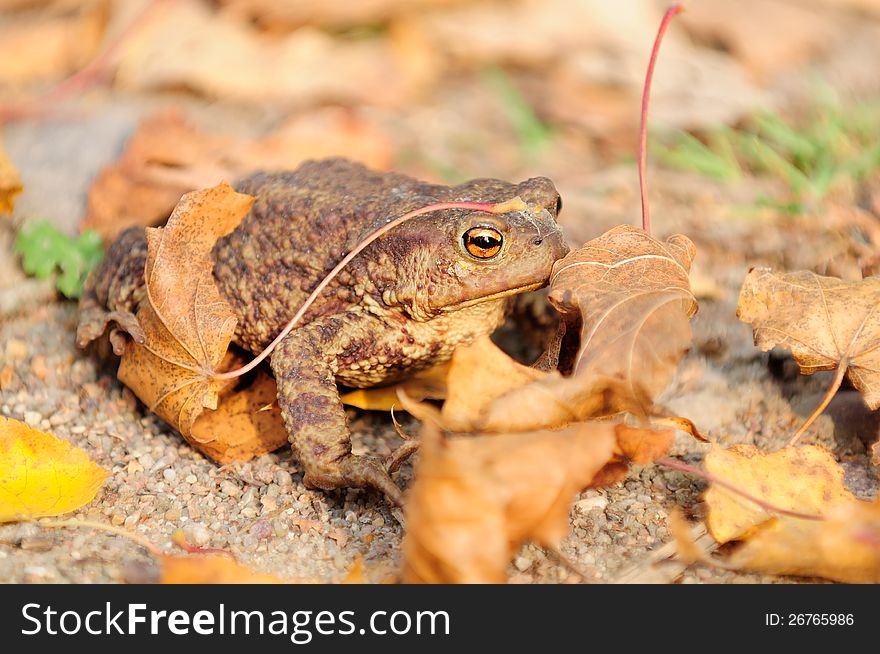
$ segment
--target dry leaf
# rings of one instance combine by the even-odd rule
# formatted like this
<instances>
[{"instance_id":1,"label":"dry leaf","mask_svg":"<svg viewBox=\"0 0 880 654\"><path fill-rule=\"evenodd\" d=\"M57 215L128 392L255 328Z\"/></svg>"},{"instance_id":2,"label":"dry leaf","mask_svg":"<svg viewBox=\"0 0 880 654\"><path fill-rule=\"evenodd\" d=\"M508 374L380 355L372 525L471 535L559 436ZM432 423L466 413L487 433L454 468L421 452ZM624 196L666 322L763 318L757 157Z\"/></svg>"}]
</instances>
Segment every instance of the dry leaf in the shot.
<instances>
[{"instance_id":1,"label":"dry leaf","mask_svg":"<svg viewBox=\"0 0 880 654\"><path fill-rule=\"evenodd\" d=\"M403 543L404 560L403 580L412 583L502 583L506 578L505 569L519 545L526 540L556 547L568 531L568 514L575 493L589 485L593 477L612 456L615 441L613 424L584 423L560 431L499 435L490 439L442 439L436 428L427 423L421 435L422 451L415 475L416 479L406 506L407 531Z\"/></svg>"},{"instance_id":2,"label":"dry leaf","mask_svg":"<svg viewBox=\"0 0 880 654\"><path fill-rule=\"evenodd\" d=\"M225 464L235 461L243 462L275 450L288 443L288 434L282 420L277 402L277 387L274 379L264 369L259 369L254 380L245 388L220 395L216 410L202 412L192 426L190 442L214 461Z\"/></svg>"},{"instance_id":3,"label":"dry leaf","mask_svg":"<svg viewBox=\"0 0 880 654\"><path fill-rule=\"evenodd\" d=\"M773 574L785 574L821 577L846 583L880 583L880 500L869 502L850 500L837 505L828 512L824 521L805 520L784 516L764 522L729 559L729 564L735 567Z\"/></svg>"},{"instance_id":4,"label":"dry leaf","mask_svg":"<svg viewBox=\"0 0 880 654\"><path fill-rule=\"evenodd\" d=\"M853 501L853 496L844 486L843 471L828 451L821 447L813 445L765 453L750 445L738 445L728 450L715 446L706 456L704 465L707 471L746 492L779 508L811 515L821 515L838 506ZM711 535L720 543L747 538L754 529L775 516L753 502L722 487L713 484L706 494L705 500L708 507L707 526Z\"/></svg>"},{"instance_id":5,"label":"dry leaf","mask_svg":"<svg viewBox=\"0 0 880 654\"><path fill-rule=\"evenodd\" d=\"M560 430L498 435L488 438L442 438L431 420L426 420L421 436L422 450L406 509L407 531L404 540L404 581L423 583L503 583L508 562L523 542L532 541L544 546L557 547L569 530L568 517L575 494L588 487L595 487L618 480L620 469L626 470L630 457L645 462L671 443L671 432L654 432L606 422L579 423Z\"/></svg>"},{"instance_id":6,"label":"dry leaf","mask_svg":"<svg viewBox=\"0 0 880 654\"><path fill-rule=\"evenodd\" d=\"M880 278L869 278L856 282L845 282L836 278L819 276L812 272L774 273L766 268L754 268L746 277L738 300L737 317L752 325L756 345L765 351L777 346L790 350L803 374L835 369L845 360L849 379L862 394L870 409L880 408L880 381L876 378L880 365L880 320L875 312L880 304Z\"/></svg>"},{"instance_id":7,"label":"dry leaf","mask_svg":"<svg viewBox=\"0 0 880 654\"><path fill-rule=\"evenodd\" d=\"M690 289L688 275L696 247L686 236L675 235L662 242L636 227L622 225L587 243L554 264L550 282L550 300L570 324L579 319L581 325L580 346L573 368L573 377L608 377L624 381L632 398L647 398L650 402L665 389L691 341L690 318L697 312L697 303Z\"/></svg>"},{"instance_id":8,"label":"dry leaf","mask_svg":"<svg viewBox=\"0 0 880 654\"><path fill-rule=\"evenodd\" d=\"M281 584L286 582L279 578L272 575L255 571L237 562L229 556L221 554L208 554L206 555L174 556L162 556L160 560L161 568L160 583L165 584Z\"/></svg>"},{"instance_id":9,"label":"dry leaf","mask_svg":"<svg viewBox=\"0 0 880 654\"><path fill-rule=\"evenodd\" d=\"M215 12L205 3L192 0L176 0L173 10L153 21L121 53L116 78L117 85L129 89L188 89L211 97L265 106L314 106L322 103L355 104L398 104L405 98L406 82L387 42L379 38L344 39L308 26L289 34L270 37L249 24Z\"/></svg>"},{"instance_id":10,"label":"dry leaf","mask_svg":"<svg viewBox=\"0 0 880 654\"><path fill-rule=\"evenodd\" d=\"M226 355L237 321L232 309L220 295L213 281L211 251L216 239L231 232L246 214L253 202L253 197L235 193L227 184L185 195L164 228L147 229L148 253L145 270L147 298L138 311L137 318L147 338L143 346L133 341L125 349L117 376L153 411L188 438L192 436L192 425L204 408L216 409L223 385L211 379Z\"/></svg>"},{"instance_id":11,"label":"dry leaf","mask_svg":"<svg viewBox=\"0 0 880 654\"><path fill-rule=\"evenodd\" d=\"M849 583L880 583L880 500L872 503L857 500L843 485L844 472L828 451L818 446L790 448L767 454L752 446L739 445L728 451L715 446L704 460L707 471L751 495L782 509L819 517L815 520L768 512L757 504L713 483L705 497L708 508L707 526L712 536L721 544L734 539L746 541L726 561L729 566L774 574L790 574L821 577Z\"/></svg>"},{"instance_id":12,"label":"dry leaf","mask_svg":"<svg viewBox=\"0 0 880 654\"><path fill-rule=\"evenodd\" d=\"M90 502L96 495L109 473L91 461L85 452L50 434L34 429L19 421L0 417L0 523L38 517L60 515L77 509Z\"/></svg>"},{"instance_id":13,"label":"dry leaf","mask_svg":"<svg viewBox=\"0 0 880 654\"><path fill-rule=\"evenodd\" d=\"M7 214L12 214L16 197L22 192L23 188L21 180L17 171L8 157L0 140L0 216Z\"/></svg>"},{"instance_id":14,"label":"dry leaf","mask_svg":"<svg viewBox=\"0 0 880 654\"><path fill-rule=\"evenodd\" d=\"M87 215L80 226L96 229L109 241L131 225L154 226L165 220L183 193L217 184L225 179L236 179L254 170L293 169L307 159L342 155L377 169L388 168L392 155L390 143L383 132L358 114L341 108L328 107L292 117L264 137L254 140L204 132L190 125L179 112L172 111L155 114L145 119L128 142L121 158L101 171L89 190Z\"/></svg>"},{"instance_id":15,"label":"dry leaf","mask_svg":"<svg viewBox=\"0 0 880 654\"><path fill-rule=\"evenodd\" d=\"M102 39L109 15L109 3L105 0L89 0L71 8L71 3L56 8L44 7L31 11L23 11L5 15L0 23L0 87L20 86L39 81L57 80L85 66L95 55Z\"/></svg>"},{"instance_id":16,"label":"dry leaf","mask_svg":"<svg viewBox=\"0 0 880 654\"><path fill-rule=\"evenodd\" d=\"M410 400L417 402L427 399L441 400L447 396L447 379L450 363L445 363L420 372L398 384L382 387L352 390L340 396L340 400L345 404L366 410L379 411L390 411L396 408L401 408L401 403L398 396L398 391L402 391Z\"/></svg>"},{"instance_id":17,"label":"dry leaf","mask_svg":"<svg viewBox=\"0 0 880 654\"><path fill-rule=\"evenodd\" d=\"M221 4L228 13L236 18L254 22L262 27L276 31L288 31L307 25L315 25L334 28L345 28L367 24L377 24L407 12L414 11L418 12L437 7L459 4L466 0L361 0L355 3L343 2L327 2L323 0L297 0L297 2L277 2L277 0L221 0Z\"/></svg>"}]
</instances>

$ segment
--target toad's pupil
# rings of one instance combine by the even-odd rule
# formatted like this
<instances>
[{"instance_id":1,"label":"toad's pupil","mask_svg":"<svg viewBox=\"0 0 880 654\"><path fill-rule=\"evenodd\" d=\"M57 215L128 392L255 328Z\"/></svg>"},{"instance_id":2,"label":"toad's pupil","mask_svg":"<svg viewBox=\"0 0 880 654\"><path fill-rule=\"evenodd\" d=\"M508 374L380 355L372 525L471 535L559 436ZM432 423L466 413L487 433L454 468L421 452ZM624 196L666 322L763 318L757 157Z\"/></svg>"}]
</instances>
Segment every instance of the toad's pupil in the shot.
<instances>
[{"instance_id":1,"label":"toad's pupil","mask_svg":"<svg viewBox=\"0 0 880 654\"><path fill-rule=\"evenodd\" d=\"M474 257L481 259L488 259L493 257L500 252L502 245L502 237L499 232L491 228L485 228L482 227L469 230L464 236L464 243L468 252Z\"/></svg>"}]
</instances>

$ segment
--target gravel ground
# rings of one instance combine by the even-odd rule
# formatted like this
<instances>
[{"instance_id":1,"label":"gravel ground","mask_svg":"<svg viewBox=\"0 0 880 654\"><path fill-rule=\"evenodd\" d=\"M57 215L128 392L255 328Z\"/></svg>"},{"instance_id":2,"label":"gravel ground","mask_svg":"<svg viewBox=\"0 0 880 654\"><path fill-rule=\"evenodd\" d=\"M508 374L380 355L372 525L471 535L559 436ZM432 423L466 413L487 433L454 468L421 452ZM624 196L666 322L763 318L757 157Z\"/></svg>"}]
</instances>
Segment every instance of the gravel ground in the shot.
<instances>
[{"instance_id":1,"label":"gravel ground","mask_svg":"<svg viewBox=\"0 0 880 654\"><path fill-rule=\"evenodd\" d=\"M78 352L73 344L76 305L55 297L49 284L23 280L11 251L12 225L0 223L0 412L75 443L112 473L94 502L70 516L119 526L142 535L167 552L179 552L170 537L180 527L192 545L230 549L243 563L286 579L341 580L357 559L363 559L368 579L379 581L392 578L399 563L402 525L379 497L358 491L327 493L304 489L301 469L286 449L245 464L220 467L201 456L141 405L108 368ZM725 446L748 442L767 449L779 448L818 400L830 377L801 378L784 357L770 361L753 347L749 328L735 320L737 288L750 264L811 265L823 232L794 225L733 219L721 208L741 202L742 187L719 189L698 178L657 171L655 211L658 234L681 231L695 238L699 251L695 276L706 288L694 326L694 344L664 402L669 408L692 419L709 437ZM654 580L691 583L792 581L698 567L684 571L674 565L648 566L669 550L668 511L677 504L693 519L700 519L702 482L678 472L651 466L633 470L625 483L579 496L570 515L572 531L561 550L593 581ZM0 580L8 582L105 582L146 581L157 578L157 564L138 544L114 535L87 529L46 530L35 524L0 525ZM8 143L11 156L20 165L29 189L22 204L28 216L47 213L72 230L88 180L100 161L113 157L134 118L120 114L111 122L83 122L78 138L58 143L57 151L34 147L51 135L53 127L12 129ZM561 164L550 172L564 193L568 216L590 216L590 222L567 225L572 239L579 242L638 214L634 165L600 171L587 178ZM852 391L841 391L827 413L811 428L812 441L828 446L845 465L849 486L862 497L876 496L880 475L866 463L865 446L876 434L877 422ZM537 547L525 546L510 566L510 580L517 583L578 582L580 577ZM388 453L401 442L387 415L351 412L356 451ZM681 434L671 454L698 464L707 447ZM411 466L406 464L397 476L402 486L411 484ZM59 175L59 161L83 174ZM95 141L95 148L79 148L77 144Z\"/></svg>"}]
</instances>

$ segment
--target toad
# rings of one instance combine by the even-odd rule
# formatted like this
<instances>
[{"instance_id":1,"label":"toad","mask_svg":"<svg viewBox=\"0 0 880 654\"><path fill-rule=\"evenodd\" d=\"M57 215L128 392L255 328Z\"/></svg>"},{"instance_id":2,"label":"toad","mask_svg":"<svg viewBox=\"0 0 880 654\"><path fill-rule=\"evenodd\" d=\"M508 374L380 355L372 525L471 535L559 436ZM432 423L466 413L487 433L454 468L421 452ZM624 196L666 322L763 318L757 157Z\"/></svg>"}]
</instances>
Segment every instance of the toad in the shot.
<instances>
[{"instance_id":1,"label":"toad","mask_svg":"<svg viewBox=\"0 0 880 654\"><path fill-rule=\"evenodd\" d=\"M338 386L364 388L391 383L448 360L456 347L495 330L504 320L506 302L511 296L546 286L553 263L568 251L555 219L562 203L551 180L539 176L516 185L495 179L477 179L452 187L421 182L401 174L375 172L343 158L307 162L292 172L256 173L237 184L237 191L256 197L251 210L234 231L218 240L213 250L215 284L239 318L234 342L257 354L278 335L309 294L346 253L391 218L432 203L452 201L504 202L519 195L527 208L498 215L462 209L440 210L402 223L369 245L330 283L299 324L273 351L269 362L277 383L279 407L295 454L304 469L304 484L317 489L357 487L381 490L393 504L401 504L401 492L378 456L352 454L350 434ZM147 250L144 228L130 228L112 244L103 263L90 279L80 305L79 344L89 341L84 326L95 310L125 326L145 298L144 271Z\"/></svg>"}]
</instances>

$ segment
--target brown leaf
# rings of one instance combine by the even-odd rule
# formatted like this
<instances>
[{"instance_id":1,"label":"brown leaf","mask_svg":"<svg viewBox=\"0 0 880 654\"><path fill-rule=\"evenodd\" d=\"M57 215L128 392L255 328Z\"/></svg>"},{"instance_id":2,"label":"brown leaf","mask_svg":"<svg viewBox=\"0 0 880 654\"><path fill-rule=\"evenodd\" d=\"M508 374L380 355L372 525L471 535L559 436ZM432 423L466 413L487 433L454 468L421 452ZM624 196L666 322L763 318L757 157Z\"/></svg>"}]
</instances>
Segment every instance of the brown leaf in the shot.
<instances>
[{"instance_id":1,"label":"brown leaf","mask_svg":"<svg viewBox=\"0 0 880 654\"><path fill-rule=\"evenodd\" d=\"M21 180L17 171L8 157L0 140L0 216L7 214L12 214L16 197L22 192L23 188Z\"/></svg>"},{"instance_id":2,"label":"brown leaf","mask_svg":"<svg viewBox=\"0 0 880 654\"><path fill-rule=\"evenodd\" d=\"M845 282L835 278L819 276L811 272L775 273L766 268L754 268L746 277L738 300L737 317L752 325L756 345L765 351L777 346L790 350L803 374L835 369L845 360L849 379L862 394L870 409L880 408L880 321L876 314L880 299L880 278L869 278L856 282Z\"/></svg>"},{"instance_id":3,"label":"brown leaf","mask_svg":"<svg viewBox=\"0 0 880 654\"><path fill-rule=\"evenodd\" d=\"M621 459L623 451L643 461L659 452L671 433L642 430L608 422L577 423L560 430L498 435L488 438L443 438L431 421L426 421L421 437L422 451L406 510L407 529L403 545L404 556L403 577L405 582L430 583L503 583L508 563L523 542L530 541L556 548L569 531L568 517L575 494L588 487L598 487L603 479L616 480L618 475L606 475L606 468L627 469L627 463Z\"/></svg>"},{"instance_id":4,"label":"brown leaf","mask_svg":"<svg viewBox=\"0 0 880 654\"><path fill-rule=\"evenodd\" d=\"M224 179L235 179L257 169L292 169L307 159L334 156L346 156L374 168L388 168L392 156L390 144L383 131L355 113L344 109L329 107L292 117L266 136L253 140L206 132L189 125L178 111L157 113L145 119L129 141L121 158L101 171L89 191L87 214L81 226L96 229L107 239L111 239L126 228L135 225L157 225L166 218L183 193L217 184Z\"/></svg>"},{"instance_id":5,"label":"brown leaf","mask_svg":"<svg viewBox=\"0 0 880 654\"><path fill-rule=\"evenodd\" d=\"M704 465L707 471L744 491L781 509L812 515L821 515L838 506L851 502L854 498L844 485L843 471L828 451L816 445L785 449L770 453L763 452L750 445L738 445L728 450L714 446L706 456ZM708 507L707 528L716 541L723 543L748 537L755 528L775 516L753 502L713 483L704 497Z\"/></svg>"},{"instance_id":6,"label":"brown leaf","mask_svg":"<svg viewBox=\"0 0 880 654\"><path fill-rule=\"evenodd\" d=\"M210 97L262 106L303 107L329 103L348 104L399 104L406 96L406 82L387 42L379 38L344 39L318 29L305 27L292 33L270 37L247 23L217 13L205 3L192 0L176 0L173 9L156 20L121 52L115 83L126 89L154 89L185 88Z\"/></svg>"},{"instance_id":7,"label":"brown leaf","mask_svg":"<svg viewBox=\"0 0 880 654\"><path fill-rule=\"evenodd\" d=\"M254 22L267 29L274 31L288 31L307 25L336 28L347 28L368 24L378 24L408 11L429 9L436 6L460 4L463 0L371 0L367 2L350 3L346 2L327 2L323 0L297 0L297 2L277 2L277 0L220 0L220 3L228 13L236 18Z\"/></svg>"},{"instance_id":8,"label":"brown leaf","mask_svg":"<svg viewBox=\"0 0 880 654\"><path fill-rule=\"evenodd\" d=\"M506 578L505 569L519 545L526 540L556 547L568 531L568 515L574 494L587 486L612 455L615 442L614 424L581 423L560 431L499 435L489 439L460 438L444 440L434 426L428 423L423 427L421 456L406 508L407 531L403 543L404 560L403 580L412 583L502 583Z\"/></svg>"},{"instance_id":9,"label":"brown leaf","mask_svg":"<svg viewBox=\"0 0 880 654\"><path fill-rule=\"evenodd\" d=\"M277 402L277 387L274 379L264 369L259 369L254 380L245 388L220 394L216 410L202 412L193 423L190 440L199 450L218 463L225 464L235 461L243 462L273 451L288 443L288 434L282 420Z\"/></svg>"},{"instance_id":10,"label":"brown leaf","mask_svg":"<svg viewBox=\"0 0 880 654\"><path fill-rule=\"evenodd\" d=\"M550 282L550 300L570 323L575 319L581 320L580 347L574 366L573 377L582 379L611 378L624 382L631 397L650 404L666 387L691 341L690 318L697 312L697 304L689 286L688 274L695 251L693 243L685 236L675 234L662 243L637 227L622 225L591 241L554 264Z\"/></svg>"},{"instance_id":11,"label":"brown leaf","mask_svg":"<svg viewBox=\"0 0 880 654\"><path fill-rule=\"evenodd\" d=\"M143 345L133 342L125 349L117 376L153 411L188 438L192 436L192 425L204 408L217 409L218 395L225 386L211 379L226 355L237 321L231 308L220 295L214 283L210 253L216 239L232 231L248 211L253 201L252 197L235 193L226 183L184 196L164 228L147 229L148 253L145 270L147 298L136 315L147 339Z\"/></svg>"},{"instance_id":12,"label":"brown leaf","mask_svg":"<svg viewBox=\"0 0 880 654\"><path fill-rule=\"evenodd\" d=\"M106 0L90 0L79 3L58 3L57 7L43 7L30 11L20 11L5 15L0 23L0 86L21 86L40 81L57 80L73 72L87 64L97 51L107 23L109 4Z\"/></svg>"}]
</instances>

